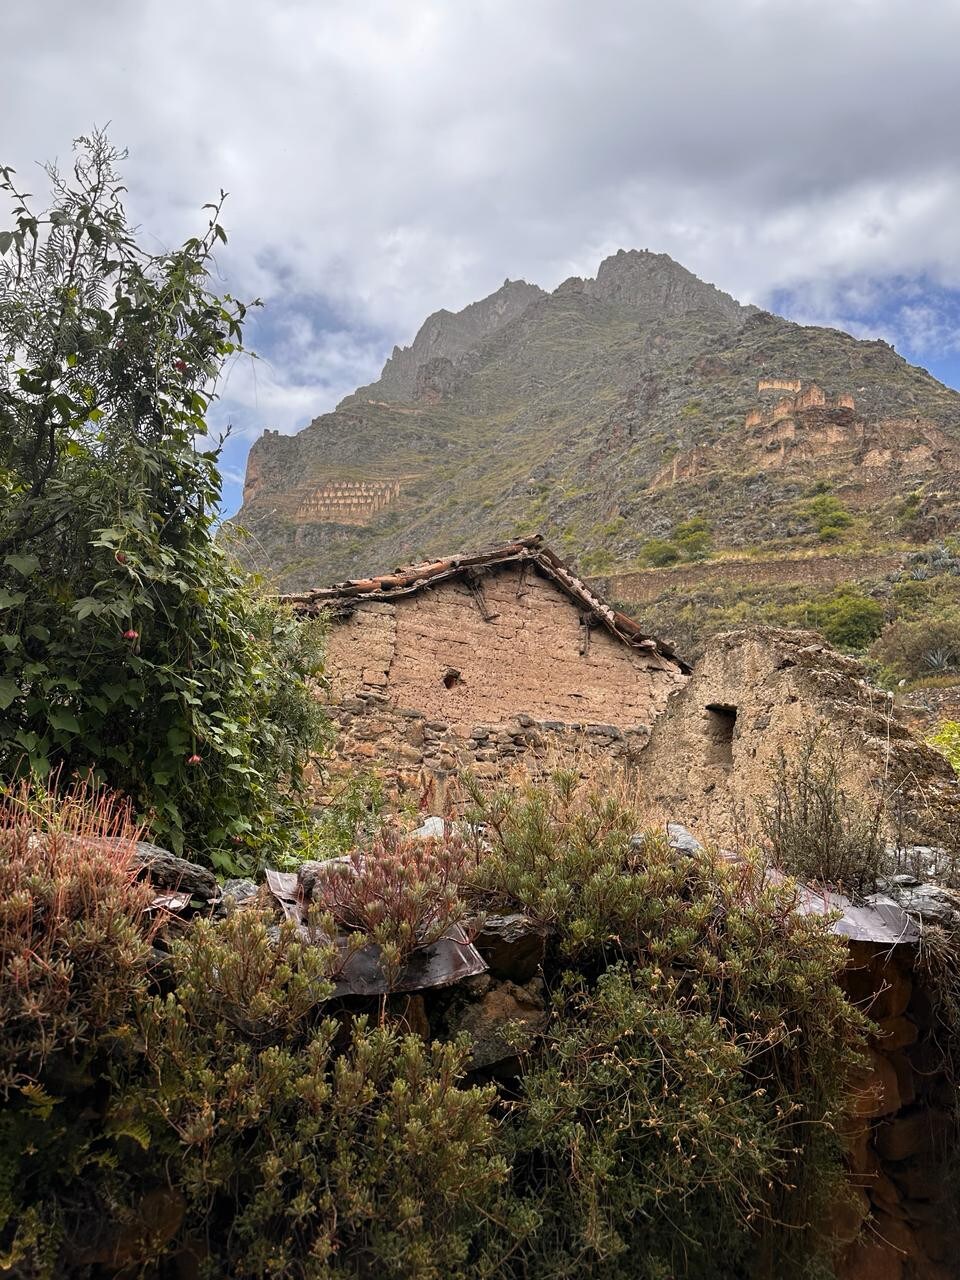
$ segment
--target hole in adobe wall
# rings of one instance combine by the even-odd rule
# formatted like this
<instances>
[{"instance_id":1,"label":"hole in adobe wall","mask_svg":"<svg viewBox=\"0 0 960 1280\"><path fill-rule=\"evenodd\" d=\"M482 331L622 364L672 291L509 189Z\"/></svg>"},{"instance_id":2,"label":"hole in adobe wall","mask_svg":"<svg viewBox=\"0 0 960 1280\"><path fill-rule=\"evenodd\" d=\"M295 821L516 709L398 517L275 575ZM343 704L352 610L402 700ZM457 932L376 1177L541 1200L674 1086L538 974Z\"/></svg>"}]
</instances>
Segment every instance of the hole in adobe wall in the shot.
<instances>
[{"instance_id":1,"label":"hole in adobe wall","mask_svg":"<svg viewBox=\"0 0 960 1280\"><path fill-rule=\"evenodd\" d=\"M712 765L733 766L733 741L737 717L737 707L723 704L708 704L705 709L706 713L706 736L707 740L706 763Z\"/></svg>"},{"instance_id":2,"label":"hole in adobe wall","mask_svg":"<svg viewBox=\"0 0 960 1280\"><path fill-rule=\"evenodd\" d=\"M462 676L460 670L453 668L448 668L442 678L442 682L445 688L451 689L462 683Z\"/></svg>"}]
</instances>

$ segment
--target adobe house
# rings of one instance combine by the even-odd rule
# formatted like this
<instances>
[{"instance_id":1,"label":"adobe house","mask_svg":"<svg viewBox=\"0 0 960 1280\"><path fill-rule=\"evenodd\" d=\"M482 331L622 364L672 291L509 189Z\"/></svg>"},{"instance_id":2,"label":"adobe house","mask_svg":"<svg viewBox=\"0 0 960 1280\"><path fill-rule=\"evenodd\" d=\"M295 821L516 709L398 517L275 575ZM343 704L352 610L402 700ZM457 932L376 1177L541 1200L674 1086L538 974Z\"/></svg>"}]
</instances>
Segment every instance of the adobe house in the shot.
<instances>
[{"instance_id":1,"label":"adobe house","mask_svg":"<svg viewBox=\"0 0 960 1280\"><path fill-rule=\"evenodd\" d=\"M546 546L540 536L529 536L494 548L424 563L390 573L285 597L299 613L324 613L332 620L328 643L329 703L339 727L336 768L348 769L368 756L388 765L400 790L428 789L451 772L468 766L480 777L494 778L524 752L575 758L582 770L588 760L633 762L649 739L652 725L687 677L690 668L667 646L644 633L636 622L607 605Z\"/></svg>"}]
</instances>

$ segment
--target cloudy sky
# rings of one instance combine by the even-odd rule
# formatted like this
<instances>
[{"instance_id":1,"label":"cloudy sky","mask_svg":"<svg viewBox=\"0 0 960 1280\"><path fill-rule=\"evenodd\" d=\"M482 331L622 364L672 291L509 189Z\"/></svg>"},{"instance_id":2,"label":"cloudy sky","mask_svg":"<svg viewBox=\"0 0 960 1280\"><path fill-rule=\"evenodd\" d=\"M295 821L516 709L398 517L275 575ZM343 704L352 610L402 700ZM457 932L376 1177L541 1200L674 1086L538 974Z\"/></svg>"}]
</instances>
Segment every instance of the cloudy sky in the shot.
<instances>
[{"instance_id":1,"label":"cloudy sky","mask_svg":"<svg viewBox=\"0 0 960 1280\"><path fill-rule=\"evenodd\" d=\"M494 290L509 275L553 287L569 275L593 275L600 258L622 246L661 250L738 297L790 315L892 340L899 351L955 386L960 379L960 0L436 0L35 0L4 6L0 44L0 160L29 175L36 161L68 157L74 135L108 123L111 139L131 152L125 168L133 216L157 245L172 244L200 225L199 205L226 187L230 244L219 259L223 289L266 302L247 335L263 358L231 369L215 422L234 426L226 454L226 510L236 508L246 449L266 425L292 433L376 373L395 342L408 343L425 315L442 306L455 309Z\"/></svg>"}]
</instances>

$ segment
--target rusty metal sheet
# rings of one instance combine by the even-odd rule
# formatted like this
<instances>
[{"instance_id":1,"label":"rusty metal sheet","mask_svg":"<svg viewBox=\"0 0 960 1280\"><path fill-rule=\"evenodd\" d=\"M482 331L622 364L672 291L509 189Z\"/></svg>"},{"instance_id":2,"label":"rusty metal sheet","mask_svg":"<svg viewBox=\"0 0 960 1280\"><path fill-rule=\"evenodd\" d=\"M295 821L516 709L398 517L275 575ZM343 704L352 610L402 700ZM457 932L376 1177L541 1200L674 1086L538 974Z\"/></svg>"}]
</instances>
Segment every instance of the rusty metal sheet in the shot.
<instances>
[{"instance_id":1,"label":"rusty metal sheet","mask_svg":"<svg viewBox=\"0 0 960 1280\"><path fill-rule=\"evenodd\" d=\"M368 944L348 957L335 984L335 995L378 995L390 992L413 992L446 986L486 971L488 966L460 928L455 925L448 936L429 946L415 950L394 983L388 986L381 969L379 945L372 943Z\"/></svg>"},{"instance_id":2,"label":"rusty metal sheet","mask_svg":"<svg viewBox=\"0 0 960 1280\"><path fill-rule=\"evenodd\" d=\"M350 951L348 933L340 933L332 940L343 953L343 965L335 979L335 995L382 995L392 991L411 992L449 985L486 971L487 965L459 925L453 925L447 936L432 944L415 950L393 984L388 984L382 971L380 946L371 942L355 951ZM298 925L304 937L322 946L330 943L329 937L312 935L304 921L306 903L300 895L296 874L267 869L265 876L268 887L286 917Z\"/></svg>"},{"instance_id":3,"label":"rusty metal sheet","mask_svg":"<svg viewBox=\"0 0 960 1280\"><path fill-rule=\"evenodd\" d=\"M165 910L174 913L178 913L186 909L190 905L191 897L189 893L167 892L155 896L145 909L149 911Z\"/></svg>"}]
</instances>

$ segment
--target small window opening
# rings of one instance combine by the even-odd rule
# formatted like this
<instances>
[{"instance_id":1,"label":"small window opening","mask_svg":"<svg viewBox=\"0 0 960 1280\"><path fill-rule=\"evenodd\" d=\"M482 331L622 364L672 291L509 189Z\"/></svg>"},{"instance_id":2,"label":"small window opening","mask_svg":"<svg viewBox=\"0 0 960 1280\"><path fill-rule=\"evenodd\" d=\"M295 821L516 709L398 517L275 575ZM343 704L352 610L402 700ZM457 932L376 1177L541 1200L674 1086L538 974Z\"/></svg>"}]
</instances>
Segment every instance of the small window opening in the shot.
<instances>
[{"instance_id":1,"label":"small window opening","mask_svg":"<svg viewBox=\"0 0 960 1280\"><path fill-rule=\"evenodd\" d=\"M441 679L446 689L451 689L463 682L460 670L452 668L448 668Z\"/></svg>"},{"instance_id":2,"label":"small window opening","mask_svg":"<svg viewBox=\"0 0 960 1280\"><path fill-rule=\"evenodd\" d=\"M733 765L733 742L737 716L737 707L721 704L708 704L705 709L706 713L706 734L707 740L706 763L727 767Z\"/></svg>"}]
</instances>

